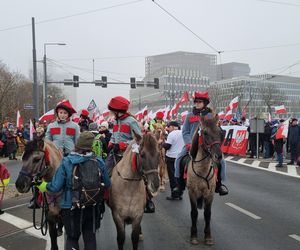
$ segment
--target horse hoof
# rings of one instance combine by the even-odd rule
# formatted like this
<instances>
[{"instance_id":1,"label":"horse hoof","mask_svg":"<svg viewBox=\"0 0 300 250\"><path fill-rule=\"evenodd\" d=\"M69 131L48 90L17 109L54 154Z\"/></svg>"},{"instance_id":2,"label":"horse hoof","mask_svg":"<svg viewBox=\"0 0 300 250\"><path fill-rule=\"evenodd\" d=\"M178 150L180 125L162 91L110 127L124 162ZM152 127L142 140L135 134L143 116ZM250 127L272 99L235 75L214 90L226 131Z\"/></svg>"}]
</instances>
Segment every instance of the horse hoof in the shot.
<instances>
[{"instance_id":1,"label":"horse hoof","mask_svg":"<svg viewBox=\"0 0 300 250\"><path fill-rule=\"evenodd\" d=\"M143 234L139 234L139 241L143 241L144 239L144 238Z\"/></svg>"},{"instance_id":2,"label":"horse hoof","mask_svg":"<svg viewBox=\"0 0 300 250\"><path fill-rule=\"evenodd\" d=\"M204 239L205 246L206 245L210 246L214 244L213 239L211 238L208 238Z\"/></svg>"},{"instance_id":3,"label":"horse hoof","mask_svg":"<svg viewBox=\"0 0 300 250\"><path fill-rule=\"evenodd\" d=\"M199 243L198 239L196 238L191 238L190 243L193 245L198 245Z\"/></svg>"}]
</instances>

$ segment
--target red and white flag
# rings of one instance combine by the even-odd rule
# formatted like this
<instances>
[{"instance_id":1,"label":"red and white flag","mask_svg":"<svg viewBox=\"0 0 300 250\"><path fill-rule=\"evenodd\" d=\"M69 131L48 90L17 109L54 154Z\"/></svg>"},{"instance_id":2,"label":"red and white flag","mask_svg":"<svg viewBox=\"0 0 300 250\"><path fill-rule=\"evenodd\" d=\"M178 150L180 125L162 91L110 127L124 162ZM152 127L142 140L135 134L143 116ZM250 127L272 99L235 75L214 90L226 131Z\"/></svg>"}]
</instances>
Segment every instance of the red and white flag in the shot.
<instances>
[{"instance_id":1,"label":"red and white flag","mask_svg":"<svg viewBox=\"0 0 300 250\"><path fill-rule=\"evenodd\" d=\"M226 114L222 111L218 113L219 119L224 119L225 115Z\"/></svg>"},{"instance_id":2,"label":"red and white flag","mask_svg":"<svg viewBox=\"0 0 300 250\"><path fill-rule=\"evenodd\" d=\"M33 124L31 118L30 121L30 140L33 140L33 135L36 131Z\"/></svg>"},{"instance_id":3,"label":"red and white flag","mask_svg":"<svg viewBox=\"0 0 300 250\"><path fill-rule=\"evenodd\" d=\"M279 105L281 106L275 106L275 113L277 114L281 114L286 113L286 109L285 109L284 105Z\"/></svg>"},{"instance_id":4,"label":"red and white flag","mask_svg":"<svg viewBox=\"0 0 300 250\"><path fill-rule=\"evenodd\" d=\"M169 106L165 107L165 108L162 112L164 113L164 117L163 120L165 120L170 118L170 106Z\"/></svg>"},{"instance_id":5,"label":"red and white flag","mask_svg":"<svg viewBox=\"0 0 300 250\"><path fill-rule=\"evenodd\" d=\"M72 115L72 121L76 123L79 123L80 119L80 116L76 113Z\"/></svg>"},{"instance_id":6,"label":"red and white flag","mask_svg":"<svg viewBox=\"0 0 300 250\"><path fill-rule=\"evenodd\" d=\"M234 117L233 116L232 110L229 110L226 114L224 118L224 119L229 121L230 120Z\"/></svg>"},{"instance_id":7,"label":"red and white flag","mask_svg":"<svg viewBox=\"0 0 300 250\"><path fill-rule=\"evenodd\" d=\"M44 121L51 121L55 120L55 114L54 109L51 110L42 115L39 119L39 121L43 122Z\"/></svg>"},{"instance_id":8,"label":"red and white flag","mask_svg":"<svg viewBox=\"0 0 300 250\"><path fill-rule=\"evenodd\" d=\"M106 109L102 112L102 116L105 118L109 116L110 112L108 109Z\"/></svg>"},{"instance_id":9,"label":"red and white flag","mask_svg":"<svg viewBox=\"0 0 300 250\"><path fill-rule=\"evenodd\" d=\"M17 114L17 120L16 124L17 128L21 128L19 127L23 126L23 120L20 114L20 112L18 109Z\"/></svg>"},{"instance_id":10,"label":"red and white flag","mask_svg":"<svg viewBox=\"0 0 300 250\"><path fill-rule=\"evenodd\" d=\"M227 105L226 111L227 113L230 109L231 110L238 107L238 104L239 100L238 96L234 98L233 98L230 103L228 107Z\"/></svg>"},{"instance_id":11,"label":"red and white flag","mask_svg":"<svg viewBox=\"0 0 300 250\"><path fill-rule=\"evenodd\" d=\"M188 111L184 111L182 112L181 113L181 117L182 121L184 121L188 113Z\"/></svg>"},{"instance_id":12,"label":"red and white flag","mask_svg":"<svg viewBox=\"0 0 300 250\"><path fill-rule=\"evenodd\" d=\"M178 103L175 104L170 111L169 116L171 115L175 115L178 111L178 110L182 104L188 101L189 101L189 96L188 92L184 92L183 96L181 98Z\"/></svg>"}]
</instances>

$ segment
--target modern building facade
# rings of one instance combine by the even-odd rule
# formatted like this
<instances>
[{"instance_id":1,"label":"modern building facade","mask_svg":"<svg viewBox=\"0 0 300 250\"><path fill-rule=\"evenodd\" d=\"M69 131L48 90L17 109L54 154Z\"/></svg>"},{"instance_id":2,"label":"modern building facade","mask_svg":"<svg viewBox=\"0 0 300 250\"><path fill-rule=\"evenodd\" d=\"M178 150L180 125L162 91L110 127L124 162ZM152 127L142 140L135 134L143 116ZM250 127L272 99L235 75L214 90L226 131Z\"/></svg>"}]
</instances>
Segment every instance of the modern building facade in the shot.
<instances>
[{"instance_id":1,"label":"modern building facade","mask_svg":"<svg viewBox=\"0 0 300 250\"><path fill-rule=\"evenodd\" d=\"M182 96L185 91L187 91L191 94L196 90L207 90L209 87L209 83L216 80L216 55L208 54L184 52L174 52L165 54L146 57L145 62L145 77L144 81L153 81L153 78L159 78L160 82L160 89L154 89L147 87L140 87L130 90L130 97L132 105L131 108L134 112L142 108L146 105L153 110L166 106L172 107ZM192 103L187 103L181 108L186 110L191 107Z\"/></svg>"},{"instance_id":2,"label":"modern building facade","mask_svg":"<svg viewBox=\"0 0 300 250\"><path fill-rule=\"evenodd\" d=\"M217 75L216 77L218 81L220 80L229 79L242 76L249 76L250 72L250 68L248 64L245 63L231 62L229 63L220 64L216 65L216 71Z\"/></svg>"},{"instance_id":3,"label":"modern building facade","mask_svg":"<svg viewBox=\"0 0 300 250\"><path fill-rule=\"evenodd\" d=\"M259 75L255 76L244 76L230 79L222 80L211 83L209 91L212 101L211 105L218 111L224 111L232 98L239 96L240 101L239 103L238 114L247 113L248 118L258 116L263 118L267 118L269 111L273 116L277 116L274 110L274 106L284 105L288 113L280 115L280 117L300 117L300 77L294 77L279 75Z\"/></svg>"}]
</instances>

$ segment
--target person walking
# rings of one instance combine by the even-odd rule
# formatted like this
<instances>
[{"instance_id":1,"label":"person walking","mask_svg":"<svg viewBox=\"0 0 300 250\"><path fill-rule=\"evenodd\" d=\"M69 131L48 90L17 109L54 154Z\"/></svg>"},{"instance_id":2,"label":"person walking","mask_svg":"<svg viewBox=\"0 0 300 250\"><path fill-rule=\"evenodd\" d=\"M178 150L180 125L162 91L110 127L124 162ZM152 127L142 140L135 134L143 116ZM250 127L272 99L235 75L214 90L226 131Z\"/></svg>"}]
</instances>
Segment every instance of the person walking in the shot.
<instances>
[{"instance_id":1,"label":"person walking","mask_svg":"<svg viewBox=\"0 0 300 250\"><path fill-rule=\"evenodd\" d=\"M298 125L298 120L295 118L293 118L289 127L288 134L288 141L291 154L291 158L290 162L286 163L289 165L294 165L295 161L297 161L298 156L299 154L298 150L300 139L300 128Z\"/></svg>"}]
</instances>

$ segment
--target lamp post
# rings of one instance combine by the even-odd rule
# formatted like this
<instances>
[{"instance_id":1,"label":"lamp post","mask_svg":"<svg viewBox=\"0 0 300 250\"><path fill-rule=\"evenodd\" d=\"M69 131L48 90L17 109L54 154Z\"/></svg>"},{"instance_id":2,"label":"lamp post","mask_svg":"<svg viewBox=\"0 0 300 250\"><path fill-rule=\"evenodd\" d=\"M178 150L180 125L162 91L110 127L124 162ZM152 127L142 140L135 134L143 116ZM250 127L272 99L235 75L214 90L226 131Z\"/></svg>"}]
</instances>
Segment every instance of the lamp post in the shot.
<instances>
[{"instance_id":1,"label":"lamp post","mask_svg":"<svg viewBox=\"0 0 300 250\"><path fill-rule=\"evenodd\" d=\"M44 112L45 114L48 110L48 94L47 71L47 66L46 49L47 45L57 45L62 46L67 45L64 43L44 43L44 55L43 59L44 73L44 89L43 93L44 99Z\"/></svg>"}]
</instances>

